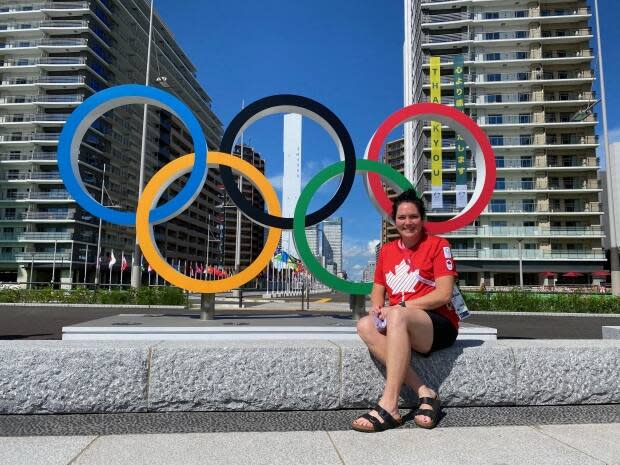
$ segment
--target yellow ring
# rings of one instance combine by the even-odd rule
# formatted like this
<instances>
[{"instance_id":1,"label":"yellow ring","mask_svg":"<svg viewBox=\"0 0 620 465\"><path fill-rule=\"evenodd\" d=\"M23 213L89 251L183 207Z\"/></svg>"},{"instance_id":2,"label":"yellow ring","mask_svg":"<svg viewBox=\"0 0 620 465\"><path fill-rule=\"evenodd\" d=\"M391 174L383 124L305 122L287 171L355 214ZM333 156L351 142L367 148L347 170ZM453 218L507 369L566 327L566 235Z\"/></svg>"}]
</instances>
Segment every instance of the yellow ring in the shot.
<instances>
[{"instance_id":1,"label":"yellow ring","mask_svg":"<svg viewBox=\"0 0 620 465\"><path fill-rule=\"evenodd\" d=\"M144 189L138 203L136 215L136 231L139 244L143 254L150 265L166 280L170 283L188 291L203 293L212 293L221 292L240 287L255 277L266 267L273 256L279 242L282 229L270 228L264 248L255 261L246 268L235 275L224 279L212 281L198 280L187 276L177 271L163 259L153 237L153 224L149 224L149 212L165 190L172 182L192 169L195 155L191 153L178 158L167 164L153 176ZM281 215L281 209L277 195L273 187L262 173L249 163L235 156L219 152L208 152L208 165L225 165L240 173L257 187L264 199L270 214L277 216Z\"/></svg>"}]
</instances>

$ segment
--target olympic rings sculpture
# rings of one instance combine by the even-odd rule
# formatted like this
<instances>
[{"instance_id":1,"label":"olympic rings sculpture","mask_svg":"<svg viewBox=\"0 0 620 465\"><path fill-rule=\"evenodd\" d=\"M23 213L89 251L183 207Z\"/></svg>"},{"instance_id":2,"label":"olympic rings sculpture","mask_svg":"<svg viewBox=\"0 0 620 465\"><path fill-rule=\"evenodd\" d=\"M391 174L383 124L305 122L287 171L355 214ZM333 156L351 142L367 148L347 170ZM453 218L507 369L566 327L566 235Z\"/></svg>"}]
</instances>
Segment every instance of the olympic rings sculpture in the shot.
<instances>
[{"instance_id":1,"label":"olympic rings sculpture","mask_svg":"<svg viewBox=\"0 0 620 465\"><path fill-rule=\"evenodd\" d=\"M347 129L337 116L322 104L305 97L294 95L275 95L258 100L242 110L225 130L218 152L208 150L205 136L197 119L186 105L172 95L157 88L133 84L113 87L94 94L77 107L69 117L60 135L58 149L59 171L69 193L83 209L108 222L120 225L135 225L138 243L149 264L165 279L172 284L192 292L209 293L221 292L240 287L258 275L268 264L275 252L283 229L292 229L296 247L305 266L317 279L333 289L350 294L369 294L373 283L360 283L343 280L326 271L311 253L305 234L305 228L318 223L332 215L343 203L351 190L356 173L363 172L369 197L382 216L391 222L391 204L381 182L386 182L394 188L402 190L414 187L401 173L378 161L381 147L389 133L398 125L416 120L434 120L453 127L465 140L474 153L477 176L475 189L467 206L452 219L441 222L426 222L426 229L433 234L445 233L462 228L476 219L490 201L495 183L495 160L490 142L480 127L463 113L451 107L434 103L415 104L396 111L381 124L369 142L363 159L356 159L354 146ZM86 189L79 175L78 158L80 144L89 127L98 118L116 107L135 103L152 105L170 112L186 125L193 140L195 152L173 160L160 169L146 185L139 198L136 213L114 210L101 205ZM209 166L217 166L228 195L245 216L269 229L264 248L255 261L236 275L220 280L208 281L191 278L173 268L162 256L153 237L153 226L169 220L186 209L199 194L206 179ZM237 135L260 118L270 115L289 112L302 114L322 126L333 139L338 149L341 161L325 168L307 183L298 200L293 218L283 218L276 192L265 176L248 162L231 154ZM267 206L267 213L257 209L243 197L234 180L233 171L242 175L259 190ZM340 185L328 203L315 212L307 214L307 209L314 194L324 183L341 175ZM188 181L177 195L161 206L154 207L170 184L189 172Z\"/></svg>"}]
</instances>

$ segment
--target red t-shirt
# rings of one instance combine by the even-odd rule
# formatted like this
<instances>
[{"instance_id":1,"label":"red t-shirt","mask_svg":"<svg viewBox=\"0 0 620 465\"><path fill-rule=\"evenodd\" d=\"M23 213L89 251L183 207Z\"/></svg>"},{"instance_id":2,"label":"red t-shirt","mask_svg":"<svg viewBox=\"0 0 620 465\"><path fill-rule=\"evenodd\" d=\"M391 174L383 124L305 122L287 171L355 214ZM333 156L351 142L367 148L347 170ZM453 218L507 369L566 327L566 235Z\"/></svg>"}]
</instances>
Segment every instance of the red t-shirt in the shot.
<instances>
[{"instance_id":1,"label":"red t-shirt","mask_svg":"<svg viewBox=\"0 0 620 465\"><path fill-rule=\"evenodd\" d=\"M424 233L422 239L411 249L405 248L400 239L389 242L381 247L375 270L374 282L385 287L388 295L390 305L395 305L403 300L407 301L421 297L435 290L435 279L445 275L458 276L449 243L446 239ZM443 316L447 317L457 330L459 326L459 317L449 304L433 310Z\"/></svg>"}]
</instances>

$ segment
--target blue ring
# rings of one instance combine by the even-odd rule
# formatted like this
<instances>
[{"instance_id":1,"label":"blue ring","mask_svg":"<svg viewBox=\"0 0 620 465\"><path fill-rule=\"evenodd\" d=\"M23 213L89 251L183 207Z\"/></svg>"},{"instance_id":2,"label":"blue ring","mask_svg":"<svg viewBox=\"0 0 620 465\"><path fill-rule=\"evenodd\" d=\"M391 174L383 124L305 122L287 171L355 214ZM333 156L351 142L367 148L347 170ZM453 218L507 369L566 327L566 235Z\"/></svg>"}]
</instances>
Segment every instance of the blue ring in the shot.
<instances>
[{"instance_id":1,"label":"blue ring","mask_svg":"<svg viewBox=\"0 0 620 465\"><path fill-rule=\"evenodd\" d=\"M60 174L68 191L80 206L97 217L114 224L135 226L136 212L118 211L103 206L88 193L79 175L78 166L79 147L85 133L95 120L112 109L126 104L144 104L153 105L166 110L173 114L185 124L193 140L195 156L193 168L187 182L177 196L150 212L149 221L154 224L166 221L188 206L197 197L203 186L207 176L207 143L199 122L190 109L173 95L156 88L142 85L130 84L109 88L92 95L72 112L60 134L58 149L58 165Z\"/></svg>"}]
</instances>

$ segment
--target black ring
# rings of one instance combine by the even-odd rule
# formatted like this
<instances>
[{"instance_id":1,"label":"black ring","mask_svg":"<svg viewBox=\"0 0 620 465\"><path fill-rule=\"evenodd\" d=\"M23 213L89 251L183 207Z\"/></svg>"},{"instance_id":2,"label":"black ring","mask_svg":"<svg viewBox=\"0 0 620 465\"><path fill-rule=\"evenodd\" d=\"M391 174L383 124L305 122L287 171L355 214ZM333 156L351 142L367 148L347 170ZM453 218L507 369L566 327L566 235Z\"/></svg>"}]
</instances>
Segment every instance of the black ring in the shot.
<instances>
[{"instance_id":1,"label":"black ring","mask_svg":"<svg viewBox=\"0 0 620 465\"><path fill-rule=\"evenodd\" d=\"M325 127L323 123L327 124L334 132L341 145L344 156L344 171L339 187L330 201L320 209L306 216L305 223L307 227L321 222L334 213L345 201L353 185L356 172L356 163L355 150L349 132L339 118L325 106L311 99L301 96L284 94L266 97L256 101L249 105L236 115L224 132L219 151L232 154L233 145L239 133L256 120L269 115L279 113L299 113L310 118ZM258 209L245 199L239 190L230 167L220 165L219 169L221 178L226 190L232 201L246 216L264 226L269 226L287 230L293 230L293 218L281 217L274 216Z\"/></svg>"}]
</instances>

